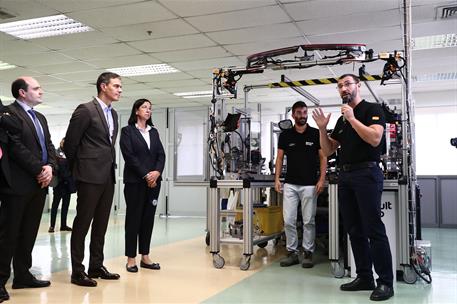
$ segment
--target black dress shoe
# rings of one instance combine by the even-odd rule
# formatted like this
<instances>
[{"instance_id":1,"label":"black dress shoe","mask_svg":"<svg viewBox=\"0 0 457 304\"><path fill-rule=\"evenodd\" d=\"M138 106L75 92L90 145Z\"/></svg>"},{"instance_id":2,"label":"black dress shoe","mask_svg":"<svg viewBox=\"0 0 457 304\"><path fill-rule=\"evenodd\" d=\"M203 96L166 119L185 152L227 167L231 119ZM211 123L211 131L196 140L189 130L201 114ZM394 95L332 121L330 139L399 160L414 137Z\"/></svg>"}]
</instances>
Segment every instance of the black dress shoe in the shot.
<instances>
[{"instance_id":1,"label":"black dress shoe","mask_svg":"<svg viewBox=\"0 0 457 304\"><path fill-rule=\"evenodd\" d=\"M60 229L60 231L72 231L72 228L67 226L62 226Z\"/></svg>"},{"instance_id":2,"label":"black dress shoe","mask_svg":"<svg viewBox=\"0 0 457 304\"><path fill-rule=\"evenodd\" d=\"M358 276L356 279L351 282L344 284L340 285L340 289L344 291L351 291L370 290L374 290L375 288L374 280L359 278Z\"/></svg>"},{"instance_id":3,"label":"black dress shoe","mask_svg":"<svg viewBox=\"0 0 457 304\"><path fill-rule=\"evenodd\" d=\"M111 273L103 266L99 267L101 268L95 269L89 269L88 272L88 276L91 278L99 278L107 280L118 280L120 277L120 275L115 273Z\"/></svg>"},{"instance_id":4,"label":"black dress shoe","mask_svg":"<svg viewBox=\"0 0 457 304\"><path fill-rule=\"evenodd\" d=\"M19 281L13 280L12 288L14 289L33 288L40 288L47 287L51 285L51 282L46 280L39 280L34 277L27 281Z\"/></svg>"},{"instance_id":5,"label":"black dress shoe","mask_svg":"<svg viewBox=\"0 0 457 304\"><path fill-rule=\"evenodd\" d=\"M71 283L74 284L81 286L91 287L95 287L97 286L97 282L94 280L88 277L88 275L84 272L80 272L82 273L75 273L71 275Z\"/></svg>"},{"instance_id":6,"label":"black dress shoe","mask_svg":"<svg viewBox=\"0 0 457 304\"><path fill-rule=\"evenodd\" d=\"M138 268L137 265L130 266L129 267L127 263L126 265L126 270L129 272L135 273L138 272Z\"/></svg>"},{"instance_id":7,"label":"black dress shoe","mask_svg":"<svg viewBox=\"0 0 457 304\"><path fill-rule=\"evenodd\" d=\"M394 295L394 291L393 288L383 284L378 284L378 285L374 291L372 293L370 297L370 300L375 301L381 301L386 300L390 298Z\"/></svg>"},{"instance_id":8,"label":"black dress shoe","mask_svg":"<svg viewBox=\"0 0 457 304\"><path fill-rule=\"evenodd\" d=\"M8 293L5 287L4 286L0 286L0 303L4 301L9 300L9 298L10 298Z\"/></svg>"},{"instance_id":9,"label":"black dress shoe","mask_svg":"<svg viewBox=\"0 0 457 304\"><path fill-rule=\"evenodd\" d=\"M160 270L160 264L158 263L154 263L150 264L144 263L142 260L140 263L140 267L154 270Z\"/></svg>"}]
</instances>

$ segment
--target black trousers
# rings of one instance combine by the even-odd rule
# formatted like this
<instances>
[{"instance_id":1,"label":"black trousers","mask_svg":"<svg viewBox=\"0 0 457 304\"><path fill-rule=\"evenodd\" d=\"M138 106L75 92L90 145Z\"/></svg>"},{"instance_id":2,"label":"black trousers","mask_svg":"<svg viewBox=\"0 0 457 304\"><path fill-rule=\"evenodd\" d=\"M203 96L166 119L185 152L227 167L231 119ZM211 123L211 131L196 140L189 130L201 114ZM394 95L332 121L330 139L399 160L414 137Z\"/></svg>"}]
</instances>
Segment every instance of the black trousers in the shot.
<instances>
[{"instance_id":1,"label":"black trousers","mask_svg":"<svg viewBox=\"0 0 457 304\"><path fill-rule=\"evenodd\" d=\"M154 219L157 206L152 202L156 203L159 195L161 185L160 181L155 188L148 188L145 182L141 183L126 183L124 187L124 195L126 203L125 236L125 256L133 258L137 256L137 244L138 246L138 253L142 255L149 255L152 232L154 224Z\"/></svg>"},{"instance_id":2,"label":"black trousers","mask_svg":"<svg viewBox=\"0 0 457 304\"><path fill-rule=\"evenodd\" d=\"M47 190L38 188L38 189L30 193L23 195L6 195L1 197L0 218L0 285L4 286L11 274L11 260L13 260L14 280L21 282L26 282L33 278L29 270L32 266L32 252L36 239L43 211Z\"/></svg>"},{"instance_id":3,"label":"black trousers","mask_svg":"<svg viewBox=\"0 0 457 304\"><path fill-rule=\"evenodd\" d=\"M64 227L67 226L67 216L70 202L71 194L72 193L67 193L61 190L57 190L57 192L54 188L53 195L53 200L51 210L51 221L50 225L51 227L55 227L56 220L58 208L60 203L60 200L62 200L62 203L60 227Z\"/></svg>"},{"instance_id":4,"label":"black trousers","mask_svg":"<svg viewBox=\"0 0 457 304\"><path fill-rule=\"evenodd\" d=\"M383 175L381 169L377 167L365 168L347 172L341 172L339 177L338 192L339 203L343 221L344 228L349 235L356 265L356 272L358 277L369 279L373 279L372 266L373 264L378 277L378 284L385 284L391 287L393 283L392 256L384 224L381 219L381 199L383 188Z\"/></svg>"},{"instance_id":5,"label":"black trousers","mask_svg":"<svg viewBox=\"0 0 457 304\"><path fill-rule=\"evenodd\" d=\"M73 222L71 240L71 253L72 269L73 273L79 273L85 270L83 263L84 258L85 238L92 224L90 246L90 250L89 269L96 269L103 266L104 256L103 250L108 222L111 209L114 191L114 182L112 179L104 184L93 184L81 182L77 182L77 199L76 216Z\"/></svg>"}]
</instances>

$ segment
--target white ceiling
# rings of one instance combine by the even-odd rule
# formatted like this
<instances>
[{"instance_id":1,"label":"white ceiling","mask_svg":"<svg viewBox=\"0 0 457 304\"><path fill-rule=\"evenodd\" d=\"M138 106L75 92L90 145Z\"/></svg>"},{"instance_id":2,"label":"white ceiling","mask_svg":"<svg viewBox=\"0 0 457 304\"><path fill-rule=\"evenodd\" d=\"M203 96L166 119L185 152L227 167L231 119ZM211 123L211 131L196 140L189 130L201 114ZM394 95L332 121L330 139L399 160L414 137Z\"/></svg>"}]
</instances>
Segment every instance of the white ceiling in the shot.
<instances>
[{"instance_id":1,"label":"white ceiling","mask_svg":"<svg viewBox=\"0 0 457 304\"><path fill-rule=\"evenodd\" d=\"M99 74L107 68L160 63L166 63L178 69L180 73L131 77L123 77L123 97L115 108L128 110L134 100L141 97L149 98L157 107L210 105L209 98L185 99L172 95L177 92L211 90L211 69L226 66L244 66L247 55L272 49L308 43L363 43L376 52L402 50L402 0L190 0L18 0L0 0L0 8L16 16L12 19L0 20L1 23L62 13L95 29L91 32L46 38L21 40L0 32L0 60L18 66L16 69L0 71L0 95L10 96L10 84L17 77L24 75L34 76L45 90L45 104L40 111L50 114L69 113L80 103L88 100L97 92L93 84ZM413 37L441 34L457 33L457 17L444 20L435 18L437 8L447 5L457 5L456 1L412 0ZM411 68L413 76L457 71L457 48L413 51L413 64ZM268 71L260 75L245 75L239 83L239 92L244 85L262 84L279 81L282 73L294 80L330 77L357 70L358 66L346 65L290 71ZM263 89L250 92L249 102L261 102L265 111L280 111L301 97L289 89ZM414 82L413 91L428 97L417 99L428 103L435 92L456 103L457 81ZM304 88L326 104L338 103L338 97L334 86L316 86ZM381 96L400 97L399 85L379 87L377 83L371 84ZM383 62L367 64L368 73L381 74Z\"/></svg>"}]
</instances>

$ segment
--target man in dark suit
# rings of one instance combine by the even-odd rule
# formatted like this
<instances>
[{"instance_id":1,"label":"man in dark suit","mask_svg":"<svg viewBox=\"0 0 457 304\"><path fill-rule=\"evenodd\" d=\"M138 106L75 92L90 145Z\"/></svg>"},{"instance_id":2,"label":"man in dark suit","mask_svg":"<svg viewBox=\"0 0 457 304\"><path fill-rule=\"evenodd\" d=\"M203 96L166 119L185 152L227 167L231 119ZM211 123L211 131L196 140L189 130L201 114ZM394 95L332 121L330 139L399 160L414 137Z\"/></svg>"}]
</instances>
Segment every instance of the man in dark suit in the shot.
<instances>
[{"instance_id":1,"label":"man in dark suit","mask_svg":"<svg viewBox=\"0 0 457 304\"><path fill-rule=\"evenodd\" d=\"M103 252L104 240L113 199L115 179L115 143L118 131L117 113L112 107L112 101L118 101L122 92L122 86L120 76L114 73L106 72L99 76L97 82L97 96L90 102L79 105L73 113L65 138L64 149L77 186L77 213L73 225L73 230L71 238L71 251L72 269L71 282L76 285L94 287L98 284L93 278L98 278L112 280L117 280L120 276L114 273L110 273L103 265L104 256ZM85 239L91 224L92 223L89 266L87 275L83 264Z\"/></svg>"},{"instance_id":2,"label":"man in dark suit","mask_svg":"<svg viewBox=\"0 0 457 304\"><path fill-rule=\"evenodd\" d=\"M11 260L13 260L14 279L12 289L46 287L50 285L49 281L36 279L29 271L32 265L32 251L36 238L49 185L53 175L53 171L56 165L54 151L46 119L41 113L35 111L33 107L41 103L43 91L38 82L33 77L21 77L14 81L11 88L13 96L17 99L14 103L8 106L8 111L18 120L20 131L16 134L9 134L8 150L10 171L15 177L10 179L11 187L2 197L2 203L0 211L0 300L8 300L8 294L4 287L10 275L11 267Z\"/></svg>"}]
</instances>

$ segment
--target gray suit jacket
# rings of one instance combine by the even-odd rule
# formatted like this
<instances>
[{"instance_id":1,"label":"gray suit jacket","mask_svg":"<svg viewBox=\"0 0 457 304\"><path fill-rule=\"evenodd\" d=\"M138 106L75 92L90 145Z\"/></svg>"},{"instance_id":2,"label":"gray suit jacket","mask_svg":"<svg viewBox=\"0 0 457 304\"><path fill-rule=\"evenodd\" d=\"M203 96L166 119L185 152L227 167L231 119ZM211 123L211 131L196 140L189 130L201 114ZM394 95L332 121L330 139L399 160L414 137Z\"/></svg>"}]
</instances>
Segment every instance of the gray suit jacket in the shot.
<instances>
[{"instance_id":1,"label":"gray suit jacket","mask_svg":"<svg viewBox=\"0 0 457 304\"><path fill-rule=\"evenodd\" d=\"M92 101L79 105L73 113L65 138L64 149L70 168L76 181L95 184L103 184L107 182L111 176L114 181L116 164L115 147L115 143L118 132L118 117L116 112L113 108L112 113L114 124L114 130L112 140L109 139L109 131L105 116L101 107L97 100L93 99Z\"/></svg>"}]
</instances>

